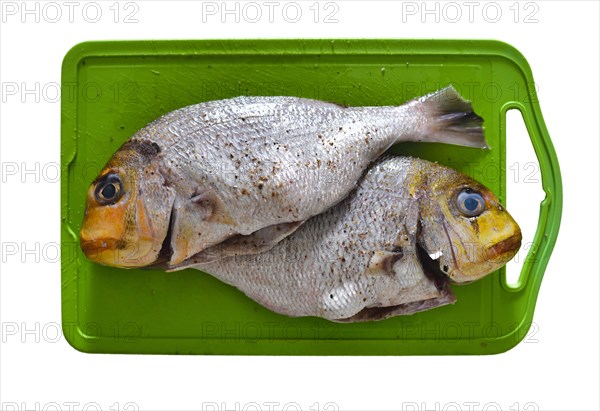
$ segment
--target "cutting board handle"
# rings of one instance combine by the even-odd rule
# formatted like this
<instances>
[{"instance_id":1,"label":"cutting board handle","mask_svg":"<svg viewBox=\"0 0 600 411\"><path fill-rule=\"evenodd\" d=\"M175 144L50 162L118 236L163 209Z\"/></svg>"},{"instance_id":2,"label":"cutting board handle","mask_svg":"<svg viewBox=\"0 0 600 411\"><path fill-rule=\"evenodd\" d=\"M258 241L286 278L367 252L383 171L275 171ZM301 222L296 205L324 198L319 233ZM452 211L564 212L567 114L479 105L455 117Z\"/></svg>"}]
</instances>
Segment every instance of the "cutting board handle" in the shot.
<instances>
[{"instance_id":1,"label":"cutting board handle","mask_svg":"<svg viewBox=\"0 0 600 411\"><path fill-rule=\"evenodd\" d=\"M561 219L562 207L562 183L558 159L545 124L534 87L528 87L528 94L520 101L511 101L504 104L501 108L501 119L505 122L507 110L516 109L520 111L540 166L542 181L542 187L546 195L540 205L538 223L533 242L523 263L517 284L508 285L505 273L501 283L507 291L514 292L529 290L537 295L543 276L557 237ZM506 127L501 127L502 141L506 141ZM534 85L531 78L528 85Z\"/></svg>"}]
</instances>

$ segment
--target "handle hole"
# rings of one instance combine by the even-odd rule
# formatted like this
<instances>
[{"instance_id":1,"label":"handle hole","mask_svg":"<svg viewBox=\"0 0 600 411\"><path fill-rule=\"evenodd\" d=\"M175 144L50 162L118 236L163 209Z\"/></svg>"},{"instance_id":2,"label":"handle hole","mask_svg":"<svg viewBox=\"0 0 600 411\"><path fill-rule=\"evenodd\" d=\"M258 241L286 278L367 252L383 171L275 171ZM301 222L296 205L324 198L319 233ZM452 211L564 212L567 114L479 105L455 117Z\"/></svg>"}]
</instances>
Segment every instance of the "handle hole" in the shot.
<instances>
[{"instance_id":1,"label":"handle hole","mask_svg":"<svg viewBox=\"0 0 600 411\"><path fill-rule=\"evenodd\" d=\"M520 274L526 260L527 254L532 247L538 221L531 216L537 215L533 210L535 206L543 201L545 194L542 187L540 166L533 148L521 111L517 109L509 109L506 113L506 187L507 197L505 201L507 209L520 226L523 238L521 247L518 253L506 266L506 285L510 288L517 288L520 283Z\"/></svg>"}]
</instances>

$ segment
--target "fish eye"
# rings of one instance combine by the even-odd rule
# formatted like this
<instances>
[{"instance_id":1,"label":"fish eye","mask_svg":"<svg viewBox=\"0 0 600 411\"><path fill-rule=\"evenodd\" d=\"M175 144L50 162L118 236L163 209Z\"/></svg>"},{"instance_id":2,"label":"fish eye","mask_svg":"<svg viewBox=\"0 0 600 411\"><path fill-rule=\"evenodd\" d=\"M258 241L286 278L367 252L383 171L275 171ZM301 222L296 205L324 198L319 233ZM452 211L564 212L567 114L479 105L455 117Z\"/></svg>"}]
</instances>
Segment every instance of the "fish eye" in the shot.
<instances>
[{"instance_id":1,"label":"fish eye","mask_svg":"<svg viewBox=\"0 0 600 411\"><path fill-rule=\"evenodd\" d=\"M123 185L121 180L119 176L115 174L108 174L98 181L95 190L95 197L98 203L105 205L113 204L117 202L122 195L123 191Z\"/></svg>"},{"instance_id":2,"label":"fish eye","mask_svg":"<svg viewBox=\"0 0 600 411\"><path fill-rule=\"evenodd\" d=\"M483 197L478 193L469 189L464 189L457 195L457 204L459 211L463 214L468 217L475 217L481 214L485 207L485 201Z\"/></svg>"}]
</instances>

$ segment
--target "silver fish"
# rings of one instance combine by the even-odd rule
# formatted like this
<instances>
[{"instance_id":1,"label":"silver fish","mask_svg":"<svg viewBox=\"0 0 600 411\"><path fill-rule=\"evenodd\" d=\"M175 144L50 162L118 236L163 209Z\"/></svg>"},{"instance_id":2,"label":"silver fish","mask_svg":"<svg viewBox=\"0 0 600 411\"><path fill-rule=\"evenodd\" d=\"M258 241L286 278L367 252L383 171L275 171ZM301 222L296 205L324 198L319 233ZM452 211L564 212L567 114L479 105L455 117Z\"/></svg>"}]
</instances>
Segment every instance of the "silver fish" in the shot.
<instances>
[{"instance_id":1,"label":"silver fish","mask_svg":"<svg viewBox=\"0 0 600 411\"><path fill-rule=\"evenodd\" d=\"M479 279L503 266L515 255L521 244L521 232L517 224L499 202L496 196L481 184L462 174L441 165L410 157L389 157L380 160L371 167L354 191L338 205L310 219L295 232L268 251L258 255L245 255L244 248L251 245L232 239L192 257L188 264L238 288L252 299L273 311L290 316L314 316L340 322L370 321L408 314L455 302L449 283L466 283Z\"/></svg>"},{"instance_id":2,"label":"silver fish","mask_svg":"<svg viewBox=\"0 0 600 411\"><path fill-rule=\"evenodd\" d=\"M264 252L295 231L307 219L326 210L346 197L370 163L392 145L404 141L438 142L475 147L486 147L481 118L474 113L470 103L462 99L452 86L397 107L347 107L325 102L293 97L245 97L202 103L170 112L139 131L117 151L88 190L85 215L80 235L82 249L89 258L103 264L121 267L142 267L165 261L172 266L180 265L199 252L233 237L245 237L255 248L245 247L246 254Z\"/></svg>"}]
</instances>

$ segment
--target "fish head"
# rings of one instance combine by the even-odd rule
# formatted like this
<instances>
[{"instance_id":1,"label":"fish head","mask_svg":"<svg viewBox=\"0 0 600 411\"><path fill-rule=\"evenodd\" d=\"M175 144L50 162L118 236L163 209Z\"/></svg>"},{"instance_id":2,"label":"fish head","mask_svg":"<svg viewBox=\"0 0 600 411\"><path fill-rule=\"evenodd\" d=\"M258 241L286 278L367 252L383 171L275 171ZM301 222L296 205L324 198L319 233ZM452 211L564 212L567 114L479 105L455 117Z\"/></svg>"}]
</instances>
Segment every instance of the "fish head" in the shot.
<instances>
[{"instance_id":1,"label":"fish head","mask_svg":"<svg viewBox=\"0 0 600 411\"><path fill-rule=\"evenodd\" d=\"M467 283L481 278L505 265L519 250L522 238L520 227L501 204L497 196L482 184L461 173L439 165L434 165L438 169L428 174L426 188L421 195L421 228L419 244L432 260L437 260L441 271L455 283Z\"/></svg>"},{"instance_id":2,"label":"fish head","mask_svg":"<svg viewBox=\"0 0 600 411\"><path fill-rule=\"evenodd\" d=\"M154 263L159 259L164 243L168 244L169 224L175 195L160 172L160 166L156 158L161 150L157 144L143 140L130 140L117 151L92 183L87 192L85 212L80 232L80 245L87 258L103 265L128 268L147 266Z\"/></svg>"}]
</instances>

